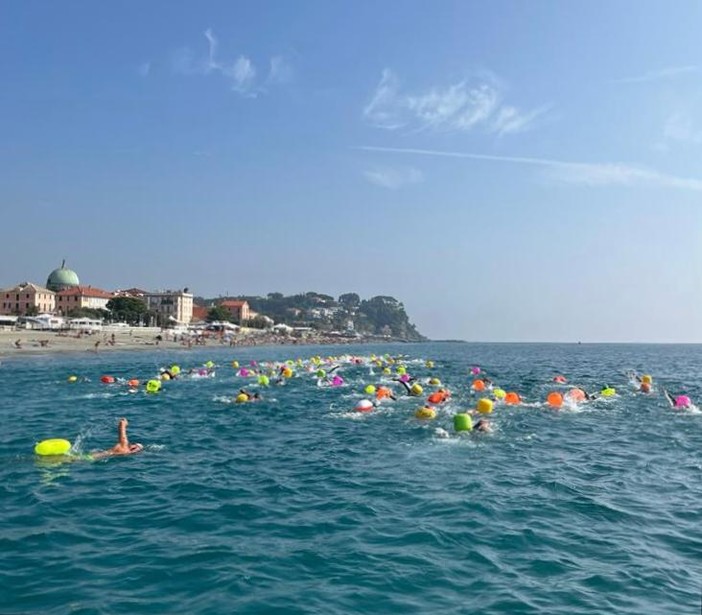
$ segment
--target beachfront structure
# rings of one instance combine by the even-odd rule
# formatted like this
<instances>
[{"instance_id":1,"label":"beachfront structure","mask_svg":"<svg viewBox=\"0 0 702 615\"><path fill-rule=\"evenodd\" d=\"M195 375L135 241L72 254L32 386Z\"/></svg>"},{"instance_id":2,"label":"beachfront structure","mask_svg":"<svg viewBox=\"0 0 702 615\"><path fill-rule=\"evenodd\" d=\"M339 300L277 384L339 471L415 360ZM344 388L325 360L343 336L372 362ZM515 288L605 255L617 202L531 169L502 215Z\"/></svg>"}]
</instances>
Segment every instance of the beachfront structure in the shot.
<instances>
[{"instance_id":1,"label":"beachfront structure","mask_svg":"<svg viewBox=\"0 0 702 615\"><path fill-rule=\"evenodd\" d=\"M244 300L223 300L218 305L223 308L224 308L230 313L232 320L239 323L243 323L251 318L251 311L248 302Z\"/></svg>"},{"instance_id":2,"label":"beachfront structure","mask_svg":"<svg viewBox=\"0 0 702 615\"><path fill-rule=\"evenodd\" d=\"M0 314L9 314L20 315L44 313L52 313L55 309L55 293L49 289L29 282L23 282L11 288L4 289L0 291Z\"/></svg>"},{"instance_id":3,"label":"beachfront structure","mask_svg":"<svg viewBox=\"0 0 702 615\"><path fill-rule=\"evenodd\" d=\"M187 287L181 291L162 291L151 293L145 293L143 298L149 310L166 316L180 323L187 324L191 322L193 315L193 294L188 292Z\"/></svg>"},{"instance_id":4,"label":"beachfront structure","mask_svg":"<svg viewBox=\"0 0 702 615\"><path fill-rule=\"evenodd\" d=\"M26 317L23 319L25 328L29 329L48 330L58 330L65 327L65 322L63 318L50 314L41 314L35 317Z\"/></svg>"},{"instance_id":5,"label":"beachfront structure","mask_svg":"<svg viewBox=\"0 0 702 615\"><path fill-rule=\"evenodd\" d=\"M193 307L192 322L203 322L207 319L207 315L209 310L208 308L204 306L194 305Z\"/></svg>"},{"instance_id":6,"label":"beachfront structure","mask_svg":"<svg viewBox=\"0 0 702 615\"><path fill-rule=\"evenodd\" d=\"M75 272L65 267L65 259L61 266L50 273L48 277L46 287L53 292L57 292L81 285L79 279Z\"/></svg>"},{"instance_id":7,"label":"beachfront structure","mask_svg":"<svg viewBox=\"0 0 702 615\"><path fill-rule=\"evenodd\" d=\"M107 309L107 303L113 298L114 294L110 292L90 286L76 286L56 292L56 310L63 315L73 310L85 308L94 309Z\"/></svg>"}]
</instances>

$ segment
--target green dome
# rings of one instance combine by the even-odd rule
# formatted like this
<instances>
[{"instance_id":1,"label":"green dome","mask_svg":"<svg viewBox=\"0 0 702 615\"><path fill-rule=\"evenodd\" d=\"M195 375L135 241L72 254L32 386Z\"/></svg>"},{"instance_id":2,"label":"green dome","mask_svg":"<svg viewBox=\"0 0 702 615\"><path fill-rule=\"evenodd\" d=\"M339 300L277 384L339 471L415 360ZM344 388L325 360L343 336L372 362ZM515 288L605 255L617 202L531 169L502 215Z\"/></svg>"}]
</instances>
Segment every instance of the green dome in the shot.
<instances>
[{"instance_id":1,"label":"green dome","mask_svg":"<svg viewBox=\"0 0 702 615\"><path fill-rule=\"evenodd\" d=\"M56 292L80 285L78 275L73 271L65 267L65 260L61 267L52 271L48 277L46 287L50 290Z\"/></svg>"}]
</instances>

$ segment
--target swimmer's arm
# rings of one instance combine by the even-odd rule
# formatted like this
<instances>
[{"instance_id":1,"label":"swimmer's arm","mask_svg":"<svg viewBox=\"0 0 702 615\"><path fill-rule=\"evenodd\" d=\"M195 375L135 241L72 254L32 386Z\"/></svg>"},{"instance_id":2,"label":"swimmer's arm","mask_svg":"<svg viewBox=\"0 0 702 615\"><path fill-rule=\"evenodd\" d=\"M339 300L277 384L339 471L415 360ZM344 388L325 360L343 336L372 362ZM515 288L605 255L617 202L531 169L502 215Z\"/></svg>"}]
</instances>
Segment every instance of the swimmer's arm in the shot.
<instances>
[{"instance_id":1,"label":"swimmer's arm","mask_svg":"<svg viewBox=\"0 0 702 615\"><path fill-rule=\"evenodd\" d=\"M408 395L411 395L411 391L410 387L407 383L402 380L396 379L393 380L403 385Z\"/></svg>"},{"instance_id":2,"label":"swimmer's arm","mask_svg":"<svg viewBox=\"0 0 702 615\"><path fill-rule=\"evenodd\" d=\"M672 396L668 391L664 389L663 392L667 400L671 407L675 407L675 401Z\"/></svg>"},{"instance_id":3,"label":"swimmer's arm","mask_svg":"<svg viewBox=\"0 0 702 615\"><path fill-rule=\"evenodd\" d=\"M120 419L118 428L119 434L119 446L127 448L129 447L129 442L127 436L126 430L128 425L127 420L124 418Z\"/></svg>"}]
</instances>

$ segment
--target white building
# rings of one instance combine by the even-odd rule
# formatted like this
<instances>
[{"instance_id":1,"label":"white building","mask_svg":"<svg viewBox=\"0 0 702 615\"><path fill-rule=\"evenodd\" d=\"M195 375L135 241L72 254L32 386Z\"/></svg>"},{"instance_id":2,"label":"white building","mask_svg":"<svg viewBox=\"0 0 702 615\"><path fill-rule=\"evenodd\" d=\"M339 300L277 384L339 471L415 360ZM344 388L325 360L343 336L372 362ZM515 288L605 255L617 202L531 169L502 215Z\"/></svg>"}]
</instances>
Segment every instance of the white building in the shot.
<instances>
[{"instance_id":1,"label":"white building","mask_svg":"<svg viewBox=\"0 0 702 615\"><path fill-rule=\"evenodd\" d=\"M173 291L169 290L150 293L145 293L143 298L149 310L167 316L171 317L180 323L187 324L191 322L193 314L193 294L188 292L187 288L181 291Z\"/></svg>"}]
</instances>

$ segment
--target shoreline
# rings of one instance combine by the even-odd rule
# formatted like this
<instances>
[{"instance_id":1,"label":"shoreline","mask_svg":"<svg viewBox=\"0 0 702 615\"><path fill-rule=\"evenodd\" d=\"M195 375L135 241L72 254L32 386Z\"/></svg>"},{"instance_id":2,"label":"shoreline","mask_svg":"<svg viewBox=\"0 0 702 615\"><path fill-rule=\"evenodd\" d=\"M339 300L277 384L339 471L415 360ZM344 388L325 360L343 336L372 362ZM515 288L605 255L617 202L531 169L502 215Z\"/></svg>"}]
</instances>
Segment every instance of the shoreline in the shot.
<instances>
[{"instance_id":1,"label":"shoreline","mask_svg":"<svg viewBox=\"0 0 702 615\"><path fill-rule=\"evenodd\" d=\"M0 330L0 358L42 356L61 354L82 354L87 352L100 355L126 351L146 351L150 350L183 351L211 348L233 348L267 346L351 345L381 343L404 343L400 340L361 338L343 338L321 334L314 334L301 338L280 335L258 330L249 330L228 338L213 334L198 340L156 328L131 327L117 330L107 328L103 331L86 334L79 334L75 332L43 330Z\"/></svg>"}]
</instances>

